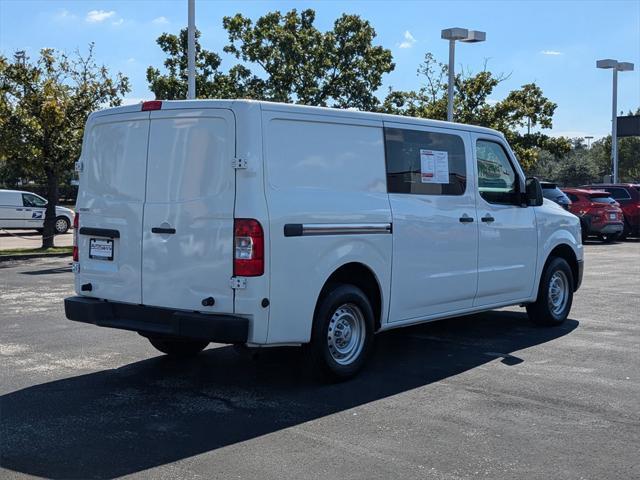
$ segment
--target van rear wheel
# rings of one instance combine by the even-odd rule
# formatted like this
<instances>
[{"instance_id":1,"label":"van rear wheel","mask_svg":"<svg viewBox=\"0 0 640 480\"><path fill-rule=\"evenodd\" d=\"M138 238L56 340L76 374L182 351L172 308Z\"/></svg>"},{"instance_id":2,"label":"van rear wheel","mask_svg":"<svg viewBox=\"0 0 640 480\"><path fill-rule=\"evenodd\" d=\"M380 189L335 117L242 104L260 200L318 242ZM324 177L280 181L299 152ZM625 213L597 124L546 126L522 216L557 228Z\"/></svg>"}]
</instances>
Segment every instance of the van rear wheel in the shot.
<instances>
[{"instance_id":1,"label":"van rear wheel","mask_svg":"<svg viewBox=\"0 0 640 480\"><path fill-rule=\"evenodd\" d=\"M565 321L571 309L573 296L573 287L574 283L571 268L565 259L558 257L550 259L542 275L540 283L536 302L527 305L526 307L529 318L535 324L547 326L559 325Z\"/></svg>"},{"instance_id":2,"label":"van rear wheel","mask_svg":"<svg viewBox=\"0 0 640 480\"><path fill-rule=\"evenodd\" d=\"M326 379L336 381L345 380L357 374L364 365L371 351L373 343L374 316L372 307L366 295L358 288L352 285L340 284L332 287L320 300L314 320L311 341L305 348L314 370Z\"/></svg>"},{"instance_id":3,"label":"van rear wheel","mask_svg":"<svg viewBox=\"0 0 640 480\"><path fill-rule=\"evenodd\" d=\"M209 342L205 341L174 339L165 338L149 337L150 343L158 350L170 356L179 357L188 357L197 355L208 346Z\"/></svg>"}]
</instances>

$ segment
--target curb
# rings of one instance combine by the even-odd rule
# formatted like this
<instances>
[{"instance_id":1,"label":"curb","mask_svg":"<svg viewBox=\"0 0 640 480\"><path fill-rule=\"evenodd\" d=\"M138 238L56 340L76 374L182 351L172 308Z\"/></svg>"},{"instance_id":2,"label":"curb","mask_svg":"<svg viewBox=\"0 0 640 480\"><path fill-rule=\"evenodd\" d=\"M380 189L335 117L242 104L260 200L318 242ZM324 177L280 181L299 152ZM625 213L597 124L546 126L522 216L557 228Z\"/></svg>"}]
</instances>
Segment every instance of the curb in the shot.
<instances>
[{"instance_id":1,"label":"curb","mask_svg":"<svg viewBox=\"0 0 640 480\"><path fill-rule=\"evenodd\" d=\"M20 260L24 260L36 258L41 258L52 257L59 258L70 257L73 255L70 253L37 253L35 254L26 254L4 255L0 255L0 263L5 261Z\"/></svg>"}]
</instances>

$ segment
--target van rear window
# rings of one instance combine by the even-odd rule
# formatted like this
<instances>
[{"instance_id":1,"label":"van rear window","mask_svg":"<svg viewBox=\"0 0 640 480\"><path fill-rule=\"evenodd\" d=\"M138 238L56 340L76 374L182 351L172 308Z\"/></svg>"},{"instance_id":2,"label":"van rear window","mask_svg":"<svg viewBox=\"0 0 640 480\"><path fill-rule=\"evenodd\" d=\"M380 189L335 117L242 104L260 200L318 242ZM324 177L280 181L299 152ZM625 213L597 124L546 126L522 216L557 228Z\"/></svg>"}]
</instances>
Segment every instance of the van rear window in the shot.
<instances>
[{"instance_id":1,"label":"van rear window","mask_svg":"<svg viewBox=\"0 0 640 480\"><path fill-rule=\"evenodd\" d=\"M457 135L418 130L394 128L384 128L388 192L433 195L463 195L466 188L466 165L464 143L461 137Z\"/></svg>"}]
</instances>

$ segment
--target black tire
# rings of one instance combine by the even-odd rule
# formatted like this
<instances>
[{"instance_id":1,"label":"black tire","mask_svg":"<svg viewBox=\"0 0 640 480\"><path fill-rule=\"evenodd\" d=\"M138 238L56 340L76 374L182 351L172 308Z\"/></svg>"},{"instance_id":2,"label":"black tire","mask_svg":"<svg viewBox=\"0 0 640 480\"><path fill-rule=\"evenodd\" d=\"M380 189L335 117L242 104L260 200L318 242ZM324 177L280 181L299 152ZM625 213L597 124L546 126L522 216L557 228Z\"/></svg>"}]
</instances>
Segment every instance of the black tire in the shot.
<instances>
[{"instance_id":1,"label":"black tire","mask_svg":"<svg viewBox=\"0 0 640 480\"><path fill-rule=\"evenodd\" d=\"M569 265L565 259L558 257L553 257L548 260L542 275L539 287L537 300L533 303L527 305L526 307L529 318L532 322L538 325L549 326L561 325L567 318L571 308L573 298L574 284L573 274ZM564 281L566 287L563 291L566 298L561 304L554 308L550 299L551 282L556 274Z\"/></svg>"},{"instance_id":2,"label":"black tire","mask_svg":"<svg viewBox=\"0 0 640 480\"><path fill-rule=\"evenodd\" d=\"M584 220L580 219L581 233L581 239L583 243L587 240L588 240L588 226Z\"/></svg>"},{"instance_id":3,"label":"black tire","mask_svg":"<svg viewBox=\"0 0 640 480\"><path fill-rule=\"evenodd\" d=\"M620 238L620 233L616 233L614 234L604 234L600 235L600 239L605 243L612 243L616 241Z\"/></svg>"},{"instance_id":4,"label":"black tire","mask_svg":"<svg viewBox=\"0 0 640 480\"><path fill-rule=\"evenodd\" d=\"M333 381L341 381L353 377L361 370L370 354L372 349L374 337L374 315L369 299L359 288L348 284L338 284L331 287L320 300L314 318L311 339L310 343L304 346L309 361L314 372L326 380ZM340 341L346 342L345 351L348 351L353 339L354 346L351 353L340 359L336 360L343 353L338 350ZM338 327L349 323L350 319L354 320L354 327L345 327L347 334L340 333Z\"/></svg>"},{"instance_id":5,"label":"black tire","mask_svg":"<svg viewBox=\"0 0 640 480\"><path fill-rule=\"evenodd\" d=\"M63 216L57 216L56 219L54 226L55 234L57 235L66 233L69 229L71 225L70 224L69 219Z\"/></svg>"},{"instance_id":6,"label":"black tire","mask_svg":"<svg viewBox=\"0 0 640 480\"><path fill-rule=\"evenodd\" d=\"M624 227L623 231L620 235L618 239L621 240L626 240L627 238L631 233L631 228L627 220L625 218L624 223Z\"/></svg>"},{"instance_id":7,"label":"black tire","mask_svg":"<svg viewBox=\"0 0 640 480\"><path fill-rule=\"evenodd\" d=\"M158 350L170 356L183 358L197 355L208 346L209 342L205 341L162 338L151 338L150 336L149 340L152 345Z\"/></svg>"}]
</instances>

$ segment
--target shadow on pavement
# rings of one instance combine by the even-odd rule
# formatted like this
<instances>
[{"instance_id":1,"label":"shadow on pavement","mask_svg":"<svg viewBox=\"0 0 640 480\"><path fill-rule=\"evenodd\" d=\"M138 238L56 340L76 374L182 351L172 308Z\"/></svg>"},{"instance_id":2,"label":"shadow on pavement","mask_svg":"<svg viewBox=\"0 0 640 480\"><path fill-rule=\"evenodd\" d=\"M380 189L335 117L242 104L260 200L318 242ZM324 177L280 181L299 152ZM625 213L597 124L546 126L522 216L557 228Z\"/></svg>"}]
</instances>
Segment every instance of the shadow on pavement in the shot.
<instances>
[{"instance_id":1,"label":"shadow on pavement","mask_svg":"<svg viewBox=\"0 0 640 480\"><path fill-rule=\"evenodd\" d=\"M71 265L66 265L68 266L50 268L39 270L34 270L21 272L21 274L26 275L36 275L34 276L43 275L57 274L66 273L70 273L72 270Z\"/></svg>"},{"instance_id":2,"label":"shadow on pavement","mask_svg":"<svg viewBox=\"0 0 640 480\"><path fill-rule=\"evenodd\" d=\"M50 382L0 396L0 466L14 471L51 478L111 478L138 472L247 440L443 380L499 358L509 366L524 362L512 352L550 341L568 334L578 326L578 321L569 320L559 327L545 329L531 326L524 313L496 311L472 316L456 318L381 334L377 338L377 347L368 368L353 381L331 385L317 384L302 370L299 349L268 349L255 361L236 354L232 346L210 349L196 359L179 362L160 356L113 369Z\"/></svg>"}]
</instances>

